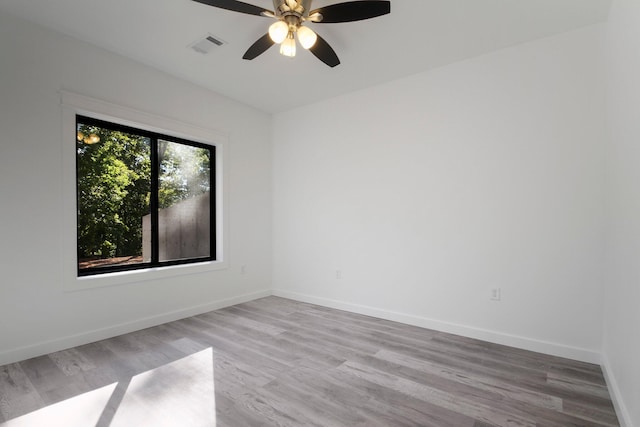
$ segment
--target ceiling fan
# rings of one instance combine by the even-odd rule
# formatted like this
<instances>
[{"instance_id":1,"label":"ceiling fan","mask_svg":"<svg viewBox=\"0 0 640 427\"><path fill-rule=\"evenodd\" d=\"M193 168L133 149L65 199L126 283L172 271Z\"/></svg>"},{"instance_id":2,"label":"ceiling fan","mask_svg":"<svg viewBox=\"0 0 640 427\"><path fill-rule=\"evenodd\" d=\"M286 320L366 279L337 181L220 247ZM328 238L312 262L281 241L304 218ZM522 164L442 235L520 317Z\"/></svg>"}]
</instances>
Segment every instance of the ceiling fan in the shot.
<instances>
[{"instance_id":1,"label":"ceiling fan","mask_svg":"<svg viewBox=\"0 0 640 427\"><path fill-rule=\"evenodd\" d=\"M358 21L376 17L390 13L390 1L374 0L364 0L352 1L330 5L311 10L312 0L273 0L274 11L235 0L194 0L194 1L219 8L247 14L273 18L277 21L271 25L268 32L260 38L245 52L243 59L251 60L262 54L274 44L280 44L280 53L285 56L293 57L296 53L296 36L301 46L309 51L328 66L334 67L341 63L335 52L327 42L308 27L302 24L307 22L318 23L337 23Z\"/></svg>"}]
</instances>

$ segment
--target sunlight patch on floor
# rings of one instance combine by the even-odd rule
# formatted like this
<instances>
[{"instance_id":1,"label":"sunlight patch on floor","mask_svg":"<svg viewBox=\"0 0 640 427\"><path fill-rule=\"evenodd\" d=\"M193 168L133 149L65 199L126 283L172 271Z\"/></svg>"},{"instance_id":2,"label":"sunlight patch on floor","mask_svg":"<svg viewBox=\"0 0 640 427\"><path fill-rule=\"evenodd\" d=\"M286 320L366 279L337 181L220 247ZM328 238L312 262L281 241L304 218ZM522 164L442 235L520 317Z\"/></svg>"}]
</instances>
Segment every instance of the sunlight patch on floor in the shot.
<instances>
[{"instance_id":1,"label":"sunlight patch on floor","mask_svg":"<svg viewBox=\"0 0 640 427\"><path fill-rule=\"evenodd\" d=\"M157 368L139 374L129 379L100 388L48 406L4 423L0 423L0 427L22 427L45 426L83 427L177 426L182 425L193 427L202 426L216 426L216 412L214 382L213 353L211 347Z\"/></svg>"},{"instance_id":2,"label":"sunlight patch on floor","mask_svg":"<svg viewBox=\"0 0 640 427\"><path fill-rule=\"evenodd\" d=\"M13 419L1 424L2 427L18 427L51 426L79 427L94 426L97 424L111 396L116 388L117 382L107 386L91 391L43 408L20 417Z\"/></svg>"},{"instance_id":3,"label":"sunlight patch on floor","mask_svg":"<svg viewBox=\"0 0 640 427\"><path fill-rule=\"evenodd\" d=\"M215 408L214 379L212 349L209 348L163 366L140 374L133 377L110 425L112 427L141 425L168 426L184 425L193 426L215 426Z\"/></svg>"}]
</instances>

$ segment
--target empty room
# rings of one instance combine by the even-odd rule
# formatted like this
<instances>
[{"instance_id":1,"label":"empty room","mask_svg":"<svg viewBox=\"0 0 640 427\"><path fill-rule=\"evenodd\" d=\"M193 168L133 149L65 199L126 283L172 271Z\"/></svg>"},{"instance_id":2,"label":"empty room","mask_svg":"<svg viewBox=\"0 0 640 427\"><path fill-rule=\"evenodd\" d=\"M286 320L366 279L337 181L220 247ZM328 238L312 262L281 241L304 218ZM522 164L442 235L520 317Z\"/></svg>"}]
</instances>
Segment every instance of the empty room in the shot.
<instances>
[{"instance_id":1,"label":"empty room","mask_svg":"<svg viewBox=\"0 0 640 427\"><path fill-rule=\"evenodd\" d=\"M134 0L0 0L0 426L624 426L640 426L640 1L634 0Z\"/></svg>"}]
</instances>

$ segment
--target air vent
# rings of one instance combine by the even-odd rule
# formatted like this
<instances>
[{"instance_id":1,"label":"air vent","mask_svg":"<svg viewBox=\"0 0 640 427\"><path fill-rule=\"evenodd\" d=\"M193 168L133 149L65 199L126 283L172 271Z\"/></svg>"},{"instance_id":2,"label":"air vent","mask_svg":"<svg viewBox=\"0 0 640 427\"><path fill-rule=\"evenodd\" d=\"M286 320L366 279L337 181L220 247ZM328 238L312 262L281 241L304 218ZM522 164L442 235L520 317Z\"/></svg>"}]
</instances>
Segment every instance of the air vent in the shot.
<instances>
[{"instance_id":1,"label":"air vent","mask_svg":"<svg viewBox=\"0 0 640 427\"><path fill-rule=\"evenodd\" d=\"M210 34L209 34L193 42L189 47L195 51L201 54L206 54L210 53L213 49L221 46L226 44L223 40Z\"/></svg>"}]
</instances>

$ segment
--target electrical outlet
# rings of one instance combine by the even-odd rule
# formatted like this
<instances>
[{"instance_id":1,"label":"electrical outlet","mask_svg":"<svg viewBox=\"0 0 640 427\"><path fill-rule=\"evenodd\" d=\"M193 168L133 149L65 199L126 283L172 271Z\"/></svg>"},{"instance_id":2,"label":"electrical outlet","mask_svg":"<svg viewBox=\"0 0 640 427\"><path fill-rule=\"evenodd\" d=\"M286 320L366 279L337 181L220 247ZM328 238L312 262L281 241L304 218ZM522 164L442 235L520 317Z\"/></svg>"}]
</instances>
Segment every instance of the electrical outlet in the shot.
<instances>
[{"instance_id":1,"label":"electrical outlet","mask_svg":"<svg viewBox=\"0 0 640 427\"><path fill-rule=\"evenodd\" d=\"M336 279L340 279L342 278L342 274L341 270L336 270Z\"/></svg>"},{"instance_id":2,"label":"electrical outlet","mask_svg":"<svg viewBox=\"0 0 640 427\"><path fill-rule=\"evenodd\" d=\"M499 288L493 288L491 289L490 300L496 301L500 301L501 299L501 289Z\"/></svg>"},{"instance_id":3,"label":"electrical outlet","mask_svg":"<svg viewBox=\"0 0 640 427\"><path fill-rule=\"evenodd\" d=\"M241 265L240 269L240 273L244 275L246 272L246 265Z\"/></svg>"}]
</instances>

